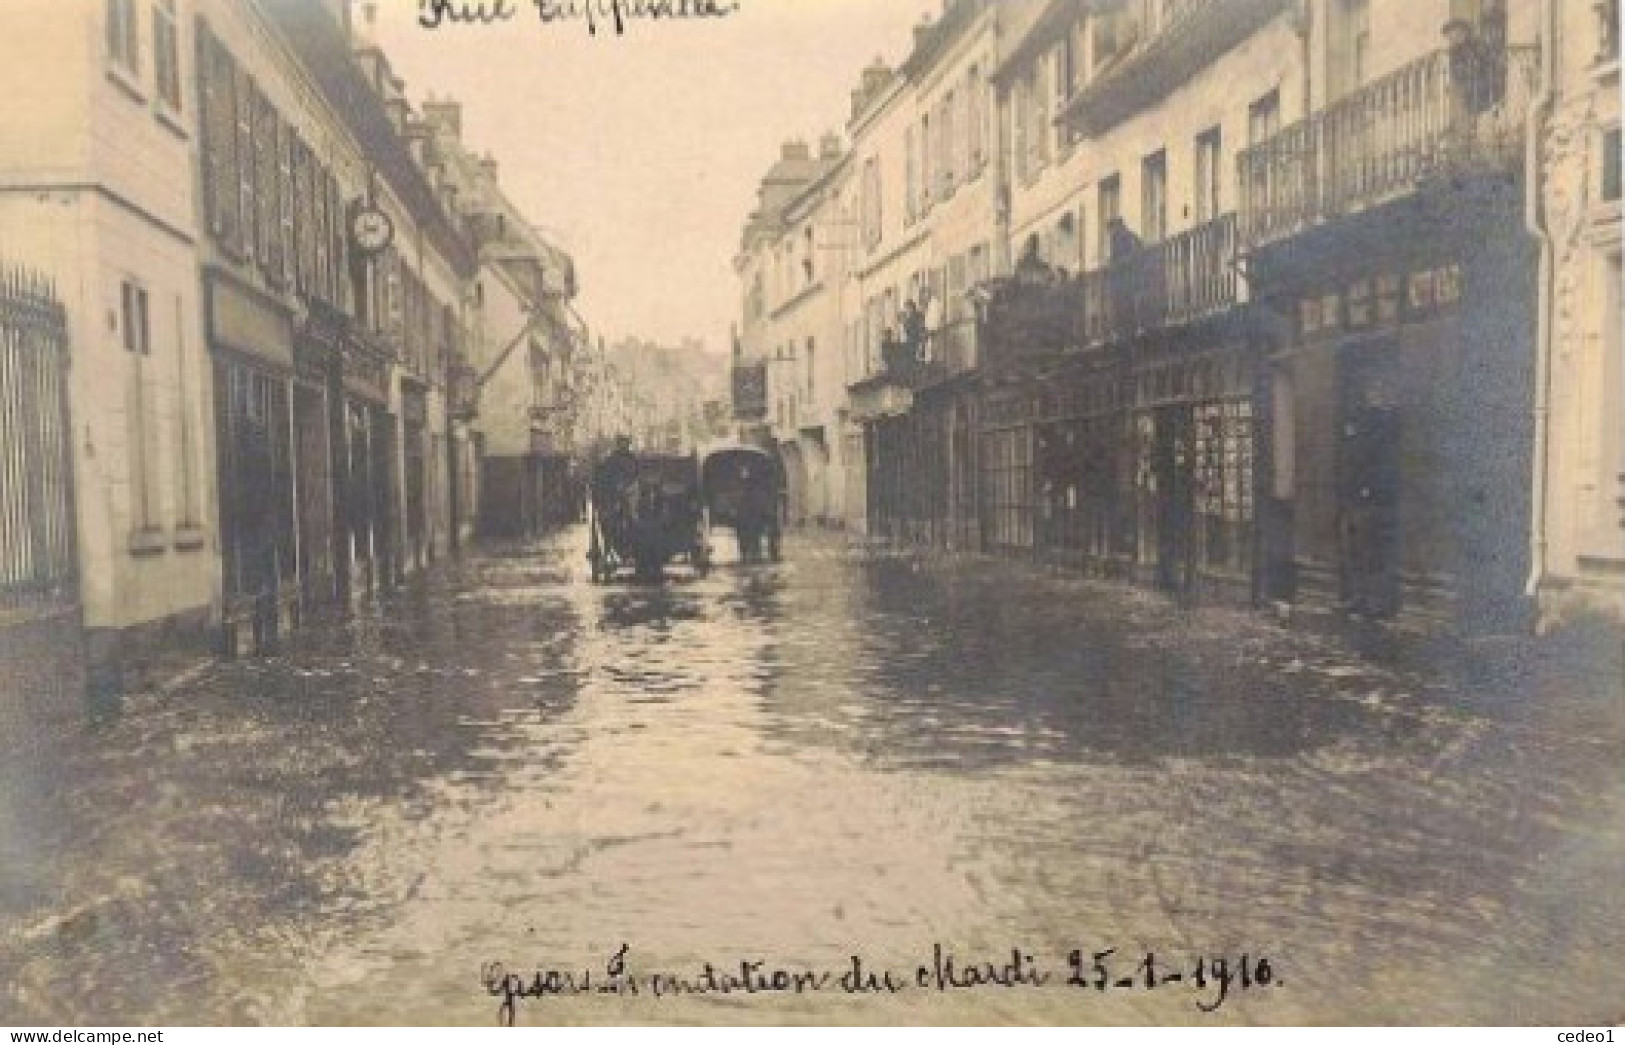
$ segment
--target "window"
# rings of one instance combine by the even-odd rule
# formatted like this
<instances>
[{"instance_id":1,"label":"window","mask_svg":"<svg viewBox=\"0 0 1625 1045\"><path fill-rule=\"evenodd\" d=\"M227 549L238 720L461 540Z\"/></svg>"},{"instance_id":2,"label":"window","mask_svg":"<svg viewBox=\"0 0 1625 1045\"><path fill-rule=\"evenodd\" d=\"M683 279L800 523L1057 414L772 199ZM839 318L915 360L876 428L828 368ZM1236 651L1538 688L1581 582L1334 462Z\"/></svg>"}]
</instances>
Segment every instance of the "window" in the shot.
<instances>
[{"instance_id":1,"label":"window","mask_svg":"<svg viewBox=\"0 0 1625 1045\"><path fill-rule=\"evenodd\" d=\"M1273 90L1255 100L1249 107L1248 118L1248 144L1255 147L1273 138L1280 130L1280 99L1278 90ZM1271 164L1257 161L1246 164L1245 168L1248 181L1246 188L1249 198L1249 207L1266 211L1272 206L1271 177Z\"/></svg>"},{"instance_id":2,"label":"window","mask_svg":"<svg viewBox=\"0 0 1625 1045\"><path fill-rule=\"evenodd\" d=\"M1592 6L1597 21L1598 33L1598 48L1595 61L1599 64L1615 61L1619 58L1620 48L1620 13L1618 0L1597 0Z\"/></svg>"},{"instance_id":3,"label":"window","mask_svg":"<svg viewBox=\"0 0 1625 1045\"><path fill-rule=\"evenodd\" d=\"M1370 29L1369 0L1336 0L1333 9L1329 59L1332 96L1337 98L1364 83L1369 73Z\"/></svg>"},{"instance_id":4,"label":"window","mask_svg":"<svg viewBox=\"0 0 1625 1045\"><path fill-rule=\"evenodd\" d=\"M1278 90L1272 90L1253 102L1249 107L1249 145L1257 145L1275 136L1280 128L1280 99Z\"/></svg>"},{"instance_id":5,"label":"window","mask_svg":"<svg viewBox=\"0 0 1625 1045\"><path fill-rule=\"evenodd\" d=\"M150 356L149 296L145 288L131 281L125 281L121 288L121 313L123 345L126 352L141 356Z\"/></svg>"},{"instance_id":6,"label":"window","mask_svg":"<svg viewBox=\"0 0 1625 1045\"><path fill-rule=\"evenodd\" d=\"M1112 12L1105 10L1096 12L1090 20L1092 35L1092 60L1097 71L1110 59L1117 49L1116 40L1116 23Z\"/></svg>"},{"instance_id":7,"label":"window","mask_svg":"<svg viewBox=\"0 0 1625 1045\"><path fill-rule=\"evenodd\" d=\"M178 32L175 5L175 0L156 0L153 10L153 42L155 73L159 99L171 112L179 112L182 106Z\"/></svg>"},{"instance_id":8,"label":"window","mask_svg":"<svg viewBox=\"0 0 1625 1045\"><path fill-rule=\"evenodd\" d=\"M1053 60L1053 80L1052 84L1054 100L1053 111L1058 116L1064 111L1074 89L1076 73L1075 57L1070 34L1055 49ZM1064 154L1074 141L1072 129L1063 121L1054 124L1051 129L1053 136L1053 146L1055 154Z\"/></svg>"},{"instance_id":9,"label":"window","mask_svg":"<svg viewBox=\"0 0 1625 1045\"><path fill-rule=\"evenodd\" d=\"M279 270L272 275L288 286L295 282L298 259L296 252L296 184L294 178L294 132L292 127L278 120L277 125L276 148L278 215L278 225L276 237L277 248L274 253L280 262Z\"/></svg>"},{"instance_id":10,"label":"window","mask_svg":"<svg viewBox=\"0 0 1625 1045\"><path fill-rule=\"evenodd\" d=\"M1119 176L1114 174L1102 180L1097 188L1098 204L1098 255L1103 262L1108 262L1113 259L1111 231L1113 223L1121 217L1121 184Z\"/></svg>"},{"instance_id":11,"label":"window","mask_svg":"<svg viewBox=\"0 0 1625 1045\"><path fill-rule=\"evenodd\" d=\"M122 342L129 361L126 390L127 458L128 480L131 496L131 519L134 530L149 530L153 527L154 501L150 472L151 451L147 379L144 363L151 352L151 333L148 289L133 280L124 280L121 284L121 307L120 311Z\"/></svg>"},{"instance_id":12,"label":"window","mask_svg":"<svg viewBox=\"0 0 1625 1045\"><path fill-rule=\"evenodd\" d=\"M861 223L865 245L871 250L878 246L882 238L881 173L878 157L870 157L865 161L862 189L861 212Z\"/></svg>"},{"instance_id":13,"label":"window","mask_svg":"<svg viewBox=\"0 0 1625 1045\"><path fill-rule=\"evenodd\" d=\"M185 339L184 304L181 295L176 295L174 302L176 349L176 381L177 443L179 499L180 518L183 525L196 527L200 521L194 475L193 407L189 379L192 362L189 347Z\"/></svg>"},{"instance_id":14,"label":"window","mask_svg":"<svg viewBox=\"0 0 1625 1045\"><path fill-rule=\"evenodd\" d=\"M1618 202L1621 198L1621 151L1622 147L1621 128L1615 127L1602 134L1602 147L1600 188L1602 200L1606 202Z\"/></svg>"},{"instance_id":15,"label":"window","mask_svg":"<svg viewBox=\"0 0 1625 1045\"><path fill-rule=\"evenodd\" d=\"M919 174L918 149L915 127L911 124L905 131L905 212L907 220L911 222L917 218L919 207L919 193L918 178Z\"/></svg>"},{"instance_id":16,"label":"window","mask_svg":"<svg viewBox=\"0 0 1625 1045\"><path fill-rule=\"evenodd\" d=\"M317 221L326 234L327 249L318 251L318 265L325 263L328 279L326 283L331 303L342 309L354 292L354 284L346 275L351 263L347 251L347 241L344 218L345 208L338 181L329 171L325 175L326 187L326 207L319 211Z\"/></svg>"},{"instance_id":17,"label":"window","mask_svg":"<svg viewBox=\"0 0 1625 1045\"><path fill-rule=\"evenodd\" d=\"M1052 81L1045 81L1046 71L1049 76L1054 76L1053 62L1041 63L1035 74L1034 90L1031 95L1034 105L1032 144L1036 151L1037 166L1041 167L1048 162L1052 153L1051 102Z\"/></svg>"},{"instance_id":18,"label":"window","mask_svg":"<svg viewBox=\"0 0 1625 1045\"><path fill-rule=\"evenodd\" d=\"M955 124L954 120L957 95L950 90L942 102L938 128L939 138L939 167L943 196L950 194L955 184L956 169L955 164Z\"/></svg>"},{"instance_id":19,"label":"window","mask_svg":"<svg viewBox=\"0 0 1625 1045\"><path fill-rule=\"evenodd\" d=\"M255 152L254 194L258 204L257 221L258 259L265 273L272 278L280 278L281 270L280 241L280 192L278 162L278 145L279 131L277 114L264 94L256 90L254 94L252 135Z\"/></svg>"},{"instance_id":20,"label":"window","mask_svg":"<svg viewBox=\"0 0 1625 1045\"><path fill-rule=\"evenodd\" d=\"M1145 158L1142 167L1142 225L1143 237L1146 242L1158 242L1165 238L1167 231L1167 172L1166 151L1161 150Z\"/></svg>"},{"instance_id":21,"label":"window","mask_svg":"<svg viewBox=\"0 0 1625 1045\"><path fill-rule=\"evenodd\" d=\"M240 179L238 163L237 75L230 55L205 28L199 30L197 70L202 82L201 150L205 184L205 208L209 229L224 251L235 254L240 248Z\"/></svg>"},{"instance_id":22,"label":"window","mask_svg":"<svg viewBox=\"0 0 1625 1045\"><path fill-rule=\"evenodd\" d=\"M1193 190L1195 221L1199 224L1212 220L1222 214L1221 187L1221 157L1222 141L1220 127L1214 126L1195 137L1195 179Z\"/></svg>"},{"instance_id":23,"label":"window","mask_svg":"<svg viewBox=\"0 0 1625 1045\"><path fill-rule=\"evenodd\" d=\"M922 210L926 212L930 210L934 192L935 167L933 153L934 143L931 132L931 118L928 112L922 116L919 129L919 146L922 166L921 179L921 200Z\"/></svg>"},{"instance_id":24,"label":"window","mask_svg":"<svg viewBox=\"0 0 1625 1045\"><path fill-rule=\"evenodd\" d=\"M991 278L991 252L989 246L985 243L974 246L970 251L968 267L968 279L970 287L975 287Z\"/></svg>"},{"instance_id":25,"label":"window","mask_svg":"<svg viewBox=\"0 0 1625 1045\"><path fill-rule=\"evenodd\" d=\"M816 384L816 338L808 337L806 347L806 361L805 378L806 398L809 403L815 402L817 393Z\"/></svg>"},{"instance_id":26,"label":"window","mask_svg":"<svg viewBox=\"0 0 1625 1045\"><path fill-rule=\"evenodd\" d=\"M139 29L135 7L135 0L106 0L106 41L108 62L134 75L139 75Z\"/></svg>"},{"instance_id":27,"label":"window","mask_svg":"<svg viewBox=\"0 0 1625 1045\"><path fill-rule=\"evenodd\" d=\"M967 176L974 177L980 170L985 160L985 109L987 93L979 66L973 65L969 70L966 87L967 103L967 147L968 161Z\"/></svg>"},{"instance_id":28,"label":"window","mask_svg":"<svg viewBox=\"0 0 1625 1045\"><path fill-rule=\"evenodd\" d=\"M1012 131L1012 142L1018 179L1025 181L1032 174L1029 153L1029 141L1031 137L1030 95L1032 90L1032 80L1030 75L1017 80L1014 95L1014 103L1011 107Z\"/></svg>"},{"instance_id":29,"label":"window","mask_svg":"<svg viewBox=\"0 0 1625 1045\"><path fill-rule=\"evenodd\" d=\"M234 69L237 130L236 161L234 167L238 177L238 194L239 236L233 244L244 259L251 259L256 255L258 220L256 197L255 108L255 91L252 80L242 69Z\"/></svg>"},{"instance_id":30,"label":"window","mask_svg":"<svg viewBox=\"0 0 1625 1045\"><path fill-rule=\"evenodd\" d=\"M1077 264L1079 248L1076 219L1073 213L1069 212L1060 218L1055 228L1055 247L1050 260L1059 267L1070 269Z\"/></svg>"}]
</instances>

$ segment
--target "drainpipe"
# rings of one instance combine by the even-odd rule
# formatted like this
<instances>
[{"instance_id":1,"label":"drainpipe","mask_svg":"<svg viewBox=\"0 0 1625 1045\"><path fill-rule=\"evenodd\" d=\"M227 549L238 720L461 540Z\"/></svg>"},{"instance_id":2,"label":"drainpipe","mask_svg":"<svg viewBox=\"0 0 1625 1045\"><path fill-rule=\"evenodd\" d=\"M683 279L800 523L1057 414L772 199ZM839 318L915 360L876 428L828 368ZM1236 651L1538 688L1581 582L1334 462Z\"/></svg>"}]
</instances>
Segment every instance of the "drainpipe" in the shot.
<instances>
[{"instance_id":1,"label":"drainpipe","mask_svg":"<svg viewBox=\"0 0 1625 1045\"><path fill-rule=\"evenodd\" d=\"M1528 231L1539 243L1537 282L1537 329L1536 334L1537 372L1532 490L1531 569L1524 594L1531 599L1536 598L1547 576L1548 531L1547 494L1550 447L1550 405L1553 364L1552 279L1554 267L1554 248L1543 205L1542 190L1545 180L1541 167L1540 134L1552 105L1556 44L1556 0L1542 0L1541 81L1527 118L1525 132L1526 166L1525 224Z\"/></svg>"}]
</instances>

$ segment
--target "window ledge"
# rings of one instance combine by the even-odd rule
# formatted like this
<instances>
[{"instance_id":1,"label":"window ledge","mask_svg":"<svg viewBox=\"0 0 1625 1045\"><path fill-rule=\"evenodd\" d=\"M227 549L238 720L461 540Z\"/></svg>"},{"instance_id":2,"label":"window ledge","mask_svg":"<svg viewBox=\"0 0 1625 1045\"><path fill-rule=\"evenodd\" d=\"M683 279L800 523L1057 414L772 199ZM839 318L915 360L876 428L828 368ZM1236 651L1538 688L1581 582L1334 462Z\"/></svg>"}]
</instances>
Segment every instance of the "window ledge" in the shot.
<instances>
[{"instance_id":1,"label":"window ledge","mask_svg":"<svg viewBox=\"0 0 1625 1045\"><path fill-rule=\"evenodd\" d=\"M142 104L147 103L147 96L135 73L121 65L110 61L106 68L107 79L129 96L133 100Z\"/></svg>"},{"instance_id":2,"label":"window ledge","mask_svg":"<svg viewBox=\"0 0 1625 1045\"><path fill-rule=\"evenodd\" d=\"M173 542L173 548L178 552L189 552L201 550L206 546L206 533L200 524L193 523L183 523L177 526Z\"/></svg>"},{"instance_id":3,"label":"window ledge","mask_svg":"<svg viewBox=\"0 0 1625 1045\"><path fill-rule=\"evenodd\" d=\"M1625 215L1625 211L1620 200L1594 203L1589 212L1589 219L1591 226L1590 239L1593 246L1603 248L1618 245L1621 240L1622 215Z\"/></svg>"},{"instance_id":4,"label":"window ledge","mask_svg":"<svg viewBox=\"0 0 1625 1045\"><path fill-rule=\"evenodd\" d=\"M180 140L185 141L189 140L191 136L183 121L181 113L166 102L160 99L155 102L154 111L157 121Z\"/></svg>"},{"instance_id":5,"label":"window ledge","mask_svg":"<svg viewBox=\"0 0 1625 1045\"><path fill-rule=\"evenodd\" d=\"M1618 80L1620 71L1621 61L1617 54L1606 58L1599 58L1591 68L1591 76L1600 83L1605 83L1611 80Z\"/></svg>"},{"instance_id":6,"label":"window ledge","mask_svg":"<svg viewBox=\"0 0 1625 1045\"><path fill-rule=\"evenodd\" d=\"M127 549L130 555L140 558L162 555L169 550L169 544L162 529L154 526L145 526L132 529L127 538Z\"/></svg>"}]
</instances>

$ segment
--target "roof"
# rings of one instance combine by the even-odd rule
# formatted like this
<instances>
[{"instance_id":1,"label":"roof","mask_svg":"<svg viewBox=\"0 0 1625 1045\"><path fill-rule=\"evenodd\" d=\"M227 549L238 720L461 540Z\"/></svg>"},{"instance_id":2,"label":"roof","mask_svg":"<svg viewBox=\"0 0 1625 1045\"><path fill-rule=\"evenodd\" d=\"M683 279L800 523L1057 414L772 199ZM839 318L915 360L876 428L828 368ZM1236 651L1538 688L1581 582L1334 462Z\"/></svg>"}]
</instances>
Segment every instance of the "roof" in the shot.
<instances>
[{"instance_id":1,"label":"roof","mask_svg":"<svg viewBox=\"0 0 1625 1045\"><path fill-rule=\"evenodd\" d=\"M1037 53L1057 38L1057 34L1083 13L1084 0L1047 0L1025 12L1029 17L1025 23L1018 22L1007 53L994 74L995 81L1007 81Z\"/></svg>"},{"instance_id":2,"label":"roof","mask_svg":"<svg viewBox=\"0 0 1625 1045\"><path fill-rule=\"evenodd\" d=\"M472 276L478 267L472 245L453 224L435 192L386 113L381 100L366 79L351 53L348 33L325 7L316 4L270 1L259 4L265 18L274 25L358 143L366 156L410 213L433 246L462 277Z\"/></svg>"}]
</instances>

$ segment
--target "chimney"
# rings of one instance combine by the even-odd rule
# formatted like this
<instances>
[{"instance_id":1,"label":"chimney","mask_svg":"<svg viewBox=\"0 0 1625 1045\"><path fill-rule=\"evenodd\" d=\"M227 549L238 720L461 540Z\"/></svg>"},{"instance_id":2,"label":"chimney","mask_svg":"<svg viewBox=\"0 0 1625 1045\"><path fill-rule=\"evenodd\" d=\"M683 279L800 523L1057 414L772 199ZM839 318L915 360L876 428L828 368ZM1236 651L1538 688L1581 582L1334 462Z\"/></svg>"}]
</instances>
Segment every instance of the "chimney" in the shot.
<instances>
[{"instance_id":1,"label":"chimney","mask_svg":"<svg viewBox=\"0 0 1625 1045\"><path fill-rule=\"evenodd\" d=\"M361 18L352 21L354 46L366 48L376 47L376 27L378 7L376 0L363 0L358 5Z\"/></svg>"},{"instance_id":2,"label":"chimney","mask_svg":"<svg viewBox=\"0 0 1625 1045\"><path fill-rule=\"evenodd\" d=\"M811 156L809 145L805 140L793 139L783 143L781 154L781 159L785 161L809 161Z\"/></svg>"},{"instance_id":3,"label":"chimney","mask_svg":"<svg viewBox=\"0 0 1625 1045\"><path fill-rule=\"evenodd\" d=\"M843 145L841 137L832 131L827 133L822 137L820 145L820 158L826 160L839 159L843 151Z\"/></svg>"},{"instance_id":4,"label":"chimney","mask_svg":"<svg viewBox=\"0 0 1625 1045\"><path fill-rule=\"evenodd\" d=\"M882 58L877 56L873 63L862 74L862 90L866 102L889 83L891 78L891 71Z\"/></svg>"},{"instance_id":5,"label":"chimney","mask_svg":"<svg viewBox=\"0 0 1625 1045\"><path fill-rule=\"evenodd\" d=\"M494 186L498 181L499 168L498 161L488 152L479 159L479 167L483 176Z\"/></svg>"},{"instance_id":6,"label":"chimney","mask_svg":"<svg viewBox=\"0 0 1625 1045\"><path fill-rule=\"evenodd\" d=\"M406 121L405 136L411 154L416 164L421 168L427 170L429 166L428 144L431 128L427 122L414 116L408 116Z\"/></svg>"},{"instance_id":7,"label":"chimney","mask_svg":"<svg viewBox=\"0 0 1625 1045\"><path fill-rule=\"evenodd\" d=\"M407 101L398 95L391 95L384 98L384 107L396 134L400 136L405 134L409 110Z\"/></svg>"},{"instance_id":8,"label":"chimney","mask_svg":"<svg viewBox=\"0 0 1625 1045\"><path fill-rule=\"evenodd\" d=\"M914 46L916 50L922 49L930 35L933 28L933 24L928 15L923 17L913 30Z\"/></svg>"},{"instance_id":9,"label":"chimney","mask_svg":"<svg viewBox=\"0 0 1625 1045\"><path fill-rule=\"evenodd\" d=\"M455 141L461 142L462 111L460 102L452 97L438 99L431 95L422 105L424 118L439 132L447 135Z\"/></svg>"}]
</instances>

